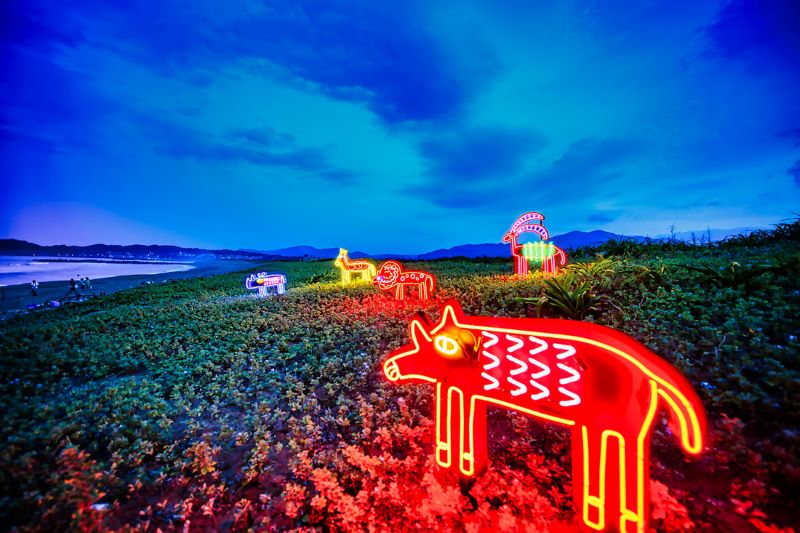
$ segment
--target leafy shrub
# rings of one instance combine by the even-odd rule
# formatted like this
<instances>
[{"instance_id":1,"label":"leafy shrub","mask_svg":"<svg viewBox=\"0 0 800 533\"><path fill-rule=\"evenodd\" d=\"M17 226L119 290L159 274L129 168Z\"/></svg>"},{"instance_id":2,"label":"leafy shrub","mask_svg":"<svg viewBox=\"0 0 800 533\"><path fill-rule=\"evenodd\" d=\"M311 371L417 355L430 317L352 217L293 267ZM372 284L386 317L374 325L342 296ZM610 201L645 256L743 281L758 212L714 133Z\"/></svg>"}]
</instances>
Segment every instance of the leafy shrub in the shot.
<instances>
[{"instance_id":1,"label":"leafy shrub","mask_svg":"<svg viewBox=\"0 0 800 533\"><path fill-rule=\"evenodd\" d=\"M380 365L388 351L408 342L408 319L420 310L436 318L445 300L456 297L469 314L521 317L532 294L542 315L590 319L627 332L678 367L697 388L709 413L709 448L704 458L686 462L661 423L653 430L654 527L658 530L720 530L719 516L740 518L730 529L797 527L800 468L797 436L800 432L800 279L795 259L800 251L791 226L756 238L701 247L642 243L625 251L625 259L597 257L598 248L585 252L586 264L572 264L560 277L515 279L510 260L408 262L407 266L435 273L440 286L433 300L398 302L369 284L343 289L330 262L275 262L252 268L287 273L290 289L286 296L259 300L242 289L243 272L141 287L65 308L0 321L0 524L32 532L50 529L231 530L345 529L371 523L377 529L541 530L573 527L569 433L517 414L490 409L490 470L471 486L440 477L432 463L432 391L426 386L395 387L385 384ZM704 278L705 272L675 266L685 263L723 275L734 260L741 265L780 265L744 290L746 281L727 287Z\"/></svg>"}]
</instances>

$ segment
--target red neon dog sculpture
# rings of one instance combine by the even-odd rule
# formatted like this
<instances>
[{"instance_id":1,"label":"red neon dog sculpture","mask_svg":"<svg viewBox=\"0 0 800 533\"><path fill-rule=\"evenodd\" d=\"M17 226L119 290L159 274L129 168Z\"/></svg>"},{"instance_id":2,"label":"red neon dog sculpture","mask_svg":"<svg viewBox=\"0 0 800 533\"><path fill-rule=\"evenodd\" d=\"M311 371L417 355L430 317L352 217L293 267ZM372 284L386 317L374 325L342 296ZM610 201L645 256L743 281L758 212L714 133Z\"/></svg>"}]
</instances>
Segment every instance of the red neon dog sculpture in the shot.
<instances>
[{"instance_id":1,"label":"red neon dog sculpture","mask_svg":"<svg viewBox=\"0 0 800 533\"><path fill-rule=\"evenodd\" d=\"M407 285L416 285L418 289L418 295L421 300L426 300L435 288L435 277L427 272L417 271L403 271L401 265L394 261L388 261L382 264L376 275L373 279L373 283L385 291L396 287L395 298L402 301L405 297L404 288Z\"/></svg>"},{"instance_id":2,"label":"red neon dog sculpture","mask_svg":"<svg viewBox=\"0 0 800 533\"><path fill-rule=\"evenodd\" d=\"M601 325L567 320L478 317L465 317L456 301L447 303L440 323L431 326L424 314L410 323L411 343L394 351L384 365L384 374L392 382L430 383L436 386L436 461L442 467L452 469L467 477L481 474L487 467L486 404L498 405L572 428L574 504L584 523L593 529L643 533L647 529L649 502L649 436L659 405L668 409L670 427L687 453L696 454L702 452L705 417L702 405L687 380L677 370L630 337Z\"/></svg>"}]
</instances>

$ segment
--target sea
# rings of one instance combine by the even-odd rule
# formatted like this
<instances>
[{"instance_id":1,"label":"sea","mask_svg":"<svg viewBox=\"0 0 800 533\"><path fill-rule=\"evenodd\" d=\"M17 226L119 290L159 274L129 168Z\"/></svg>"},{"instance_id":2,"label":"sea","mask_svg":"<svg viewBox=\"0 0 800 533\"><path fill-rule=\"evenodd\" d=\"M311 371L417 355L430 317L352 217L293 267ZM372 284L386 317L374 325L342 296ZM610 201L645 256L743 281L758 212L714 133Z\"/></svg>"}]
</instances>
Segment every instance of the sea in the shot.
<instances>
[{"instance_id":1,"label":"sea","mask_svg":"<svg viewBox=\"0 0 800 533\"><path fill-rule=\"evenodd\" d=\"M62 257L0 256L0 286L6 286L30 283L33 279L38 282L59 281L67 281L72 278L76 279L84 277L96 279L127 275L145 275L184 271L194 268L191 264L182 263L150 262L145 261L129 262L118 260L72 257L66 258Z\"/></svg>"}]
</instances>

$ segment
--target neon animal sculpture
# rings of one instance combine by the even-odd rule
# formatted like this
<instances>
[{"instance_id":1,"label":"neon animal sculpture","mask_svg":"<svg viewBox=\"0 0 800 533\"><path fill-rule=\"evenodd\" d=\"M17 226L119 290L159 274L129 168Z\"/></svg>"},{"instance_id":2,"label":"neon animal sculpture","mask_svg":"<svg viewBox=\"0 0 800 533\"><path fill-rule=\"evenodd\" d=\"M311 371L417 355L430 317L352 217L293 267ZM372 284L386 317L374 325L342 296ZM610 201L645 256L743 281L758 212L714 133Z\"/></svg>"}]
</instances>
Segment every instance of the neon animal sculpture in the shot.
<instances>
[{"instance_id":1,"label":"neon animal sculpture","mask_svg":"<svg viewBox=\"0 0 800 533\"><path fill-rule=\"evenodd\" d=\"M409 285L417 287L419 300L426 300L435 288L435 277L430 273L419 271L404 271L399 263L392 261L388 261L382 264L376 275L373 279L373 283L378 286L381 290L388 291L395 287L395 298L402 301L405 297L405 286Z\"/></svg>"},{"instance_id":2,"label":"neon animal sculpture","mask_svg":"<svg viewBox=\"0 0 800 533\"><path fill-rule=\"evenodd\" d=\"M525 243L521 245L521 254L525 259L526 269L528 262L542 263L542 271L546 274L553 275L557 274L558 266L565 266L567 261L566 254L562 249L551 242L538 241L536 242Z\"/></svg>"},{"instance_id":3,"label":"neon animal sculpture","mask_svg":"<svg viewBox=\"0 0 800 533\"><path fill-rule=\"evenodd\" d=\"M286 283L286 277L281 274L267 274L265 271L257 274L252 274L247 278L245 280L245 285L247 289L253 290L257 289L259 297L264 297L268 295L268 288L274 287L277 295L284 294L286 291L285 287Z\"/></svg>"},{"instance_id":4,"label":"neon animal sculpture","mask_svg":"<svg viewBox=\"0 0 800 533\"><path fill-rule=\"evenodd\" d=\"M647 530L649 503L649 436L660 406L667 409L670 428L686 453L701 453L706 422L703 406L687 380L673 367L632 338L604 326L569 320L505 318L464 316L457 301L447 302L439 324L432 325L422 313L410 323L411 343L393 351L382 367L390 382L425 383L435 385L435 460L440 466L468 478L483 473L487 467L486 405L500 406L572 428L574 505L583 522L592 529L643 533Z\"/></svg>"},{"instance_id":5,"label":"neon animal sculpture","mask_svg":"<svg viewBox=\"0 0 800 533\"><path fill-rule=\"evenodd\" d=\"M346 286L353 282L352 278L353 274L359 275L362 280L370 281L376 274L376 269L374 265L368 261L364 260L349 260L348 255L348 249L340 248L339 254L334 262L335 266L341 269L342 275L342 284Z\"/></svg>"},{"instance_id":6,"label":"neon animal sculpture","mask_svg":"<svg viewBox=\"0 0 800 533\"><path fill-rule=\"evenodd\" d=\"M536 233L544 242L550 239L548 230L543 226L544 216L539 212L528 212L519 217L505 234L502 241L510 244L511 252L515 259L515 273L521 277L526 277L529 271L528 260L524 254L524 245L518 243L519 236L524 233ZM566 264L567 260L566 253L558 247L553 245L555 250L553 255L542 261L542 271L547 274L553 275L557 274L558 267Z\"/></svg>"}]
</instances>

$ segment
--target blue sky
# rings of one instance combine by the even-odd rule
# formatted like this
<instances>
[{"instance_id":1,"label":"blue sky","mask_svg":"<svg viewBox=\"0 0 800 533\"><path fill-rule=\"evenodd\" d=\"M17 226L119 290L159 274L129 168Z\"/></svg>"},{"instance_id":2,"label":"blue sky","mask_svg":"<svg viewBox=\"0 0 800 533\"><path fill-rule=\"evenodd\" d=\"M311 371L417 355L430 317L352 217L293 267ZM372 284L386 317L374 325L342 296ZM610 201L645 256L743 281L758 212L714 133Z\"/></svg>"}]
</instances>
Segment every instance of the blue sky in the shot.
<instances>
[{"instance_id":1,"label":"blue sky","mask_svg":"<svg viewBox=\"0 0 800 533\"><path fill-rule=\"evenodd\" d=\"M624 234L661 235L674 223L679 231L772 225L800 211L800 5L795 0L502 2L212 1L130 2L6 0L0 8L0 68L0 235L46 244L149 243L266 249L302 244L409 254L463 243L498 242L519 213L541 211L552 234L597 228Z\"/></svg>"}]
</instances>

